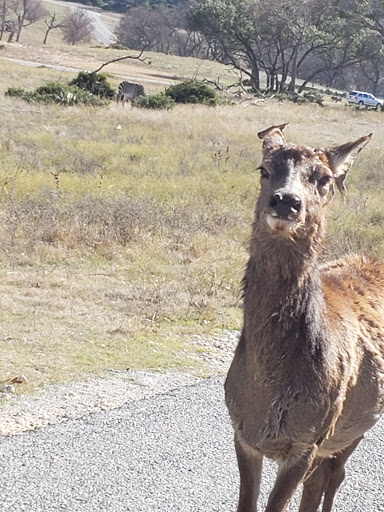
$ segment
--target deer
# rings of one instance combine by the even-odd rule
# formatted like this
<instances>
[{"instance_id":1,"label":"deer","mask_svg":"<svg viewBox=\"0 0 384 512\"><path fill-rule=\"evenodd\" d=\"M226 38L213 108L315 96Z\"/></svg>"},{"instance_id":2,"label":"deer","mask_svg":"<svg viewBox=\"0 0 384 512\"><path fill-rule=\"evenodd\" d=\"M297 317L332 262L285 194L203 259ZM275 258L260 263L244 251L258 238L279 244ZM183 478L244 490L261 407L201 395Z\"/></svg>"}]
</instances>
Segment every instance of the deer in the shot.
<instances>
[{"instance_id":1,"label":"deer","mask_svg":"<svg viewBox=\"0 0 384 512\"><path fill-rule=\"evenodd\" d=\"M261 480L263 457L277 461L276 478L264 512L284 512L299 486L303 484L299 512L331 511L335 496L345 476L345 463L369 429L377 422L384 410L384 264L373 258L357 254L351 254L324 264L321 258L326 226L326 211L336 189L345 193L345 180L357 155L370 141L372 134L329 149L316 148L286 143L283 132L287 124L273 126L257 134L262 141L262 162L260 168L260 191L255 211L247 265L243 282L243 327L225 383L225 399L234 430L234 441L240 478L239 498L237 512L256 512Z\"/></svg>"}]
</instances>

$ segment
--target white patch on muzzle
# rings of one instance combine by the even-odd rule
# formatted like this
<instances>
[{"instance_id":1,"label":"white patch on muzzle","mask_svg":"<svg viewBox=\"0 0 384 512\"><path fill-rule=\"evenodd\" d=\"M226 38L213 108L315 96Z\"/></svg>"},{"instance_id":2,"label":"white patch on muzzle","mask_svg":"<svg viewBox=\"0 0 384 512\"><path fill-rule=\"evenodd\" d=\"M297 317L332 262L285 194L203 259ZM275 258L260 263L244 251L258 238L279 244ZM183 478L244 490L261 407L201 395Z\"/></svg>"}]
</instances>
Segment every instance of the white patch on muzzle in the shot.
<instances>
[{"instance_id":1,"label":"white patch on muzzle","mask_svg":"<svg viewBox=\"0 0 384 512\"><path fill-rule=\"evenodd\" d=\"M283 219L277 216L271 214L267 214L266 217L267 224L271 230L288 234L296 231L299 226L298 220Z\"/></svg>"}]
</instances>

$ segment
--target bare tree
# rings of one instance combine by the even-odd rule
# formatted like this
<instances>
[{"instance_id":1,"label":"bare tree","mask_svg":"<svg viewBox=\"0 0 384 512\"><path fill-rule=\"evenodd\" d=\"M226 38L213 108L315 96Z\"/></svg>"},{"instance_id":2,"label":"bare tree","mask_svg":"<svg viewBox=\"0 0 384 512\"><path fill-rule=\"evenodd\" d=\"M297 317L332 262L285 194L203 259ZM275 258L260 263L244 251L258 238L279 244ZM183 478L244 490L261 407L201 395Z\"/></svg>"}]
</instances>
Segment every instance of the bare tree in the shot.
<instances>
[{"instance_id":1,"label":"bare tree","mask_svg":"<svg viewBox=\"0 0 384 512\"><path fill-rule=\"evenodd\" d=\"M45 24L47 28L45 34L43 42L44 45L45 43L46 45L48 36L51 30L57 29L62 27L64 23L64 20L58 21L56 18L56 13L51 14L51 13L47 11L47 16L44 20L44 24Z\"/></svg>"},{"instance_id":2,"label":"bare tree","mask_svg":"<svg viewBox=\"0 0 384 512\"><path fill-rule=\"evenodd\" d=\"M203 46L205 41L201 34L189 30L186 19L188 8L188 4L184 4L169 8L163 5L152 8L144 5L130 9L121 19L116 31L117 42L129 48L140 51L155 51L170 54L174 54L186 56L198 56Z\"/></svg>"},{"instance_id":3,"label":"bare tree","mask_svg":"<svg viewBox=\"0 0 384 512\"><path fill-rule=\"evenodd\" d=\"M17 29L16 36L16 41L19 42L21 34L23 28L33 24L34 23L43 18L46 13L46 11L43 6L41 0L11 0L9 4L9 8L14 14L16 18L16 25Z\"/></svg>"},{"instance_id":4,"label":"bare tree","mask_svg":"<svg viewBox=\"0 0 384 512\"><path fill-rule=\"evenodd\" d=\"M10 20L6 20L5 23L4 27L5 32L9 33L8 40L7 42L9 43L13 41L14 36L17 32L17 28L16 23Z\"/></svg>"},{"instance_id":5,"label":"bare tree","mask_svg":"<svg viewBox=\"0 0 384 512\"><path fill-rule=\"evenodd\" d=\"M84 9L77 8L69 12L64 19L61 29L63 33L64 40L68 43L74 45L77 43L86 42L90 41L93 35L94 27L94 23L92 18Z\"/></svg>"},{"instance_id":6,"label":"bare tree","mask_svg":"<svg viewBox=\"0 0 384 512\"><path fill-rule=\"evenodd\" d=\"M127 12L121 20L116 32L118 42L125 46L135 50L144 51L152 50L159 51L159 40L161 40L161 34L164 33L164 21L157 11L146 7L136 7Z\"/></svg>"},{"instance_id":7,"label":"bare tree","mask_svg":"<svg viewBox=\"0 0 384 512\"><path fill-rule=\"evenodd\" d=\"M5 30L7 10L8 10L7 0L2 0L1 3L1 8L0 17L1 21L0 32L0 40L2 40Z\"/></svg>"}]
</instances>

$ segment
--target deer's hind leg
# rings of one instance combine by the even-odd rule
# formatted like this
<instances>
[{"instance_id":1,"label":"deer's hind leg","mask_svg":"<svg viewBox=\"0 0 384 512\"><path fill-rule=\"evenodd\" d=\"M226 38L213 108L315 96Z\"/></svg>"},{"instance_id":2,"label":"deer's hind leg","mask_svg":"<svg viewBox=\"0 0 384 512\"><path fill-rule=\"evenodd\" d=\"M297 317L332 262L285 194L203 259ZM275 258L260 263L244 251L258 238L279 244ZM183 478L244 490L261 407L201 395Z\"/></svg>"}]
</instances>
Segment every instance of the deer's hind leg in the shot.
<instances>
[{"instance_id":1,"label":"deer's hind leg","mask_svg":"<svg viewBox=\"0 0 384 512\"><path fill-rule=\"evenodd\" d=\"M241 443L235 433L235 445L240 477L240 489L239 502L237 512L257 512L257 502L259 494L262 469L263 456L255 450Z\"/></svg>"},{"instance_id":2,"label":"deer's hind leg","mask_svg":"<svg viewBox=\"0 0 384 512\"><path fill-rule=\"evenodd\" d=\"M345 464L350 455L351 455L361 440L365 436L362 436L354 441L351 445L335 456L332 460L332 473L327 487L325 490L322 512L331 512L332 507L334 499L339 488L345 477Z\"/></svg>"},{"instance_id":3,"label":"deer's hind leg","mask_svg":"<svg viewBox=\"0 0 384 512\"><path fill-rule=\"evenodd\" d=\"M332 472L332 461L331 457L326 459L317 459L315 460L310 474L304 482L302 497L300 504L299 512L317 512L325 491L328 486Z\"/></svg>"},{"instance_id":4,"label":"deer's hind leg","mask_svg":"<svg viewBox=\"0 0 384 512\"><path fill-rule=\"evenodd\" d=\"M356 440L348 447L341 452L329 458L315 460L314 466L318 465L304 482L302 498L300 505L299 512L318 512L322 497L324 497L322 512L331 512L335 496L339 488L345 477L345 463L357 446L362 438L362 436Z\"/></svg>"},{"instance_id":5,"label":"deer's hind leg","mask_svg":"<svg viewBox=\"0 0 384 512\"><path fill-rule=\"evenodd\" d=\"M316 445L309 448L307 452L300 457L294 456L288 458L281 463L279 467L275 484L269 497L265 512L284 512L288 504L298 487L303 481L308 471L311 467L317 451L317 447Z\"/></svg>"}]
</instances>

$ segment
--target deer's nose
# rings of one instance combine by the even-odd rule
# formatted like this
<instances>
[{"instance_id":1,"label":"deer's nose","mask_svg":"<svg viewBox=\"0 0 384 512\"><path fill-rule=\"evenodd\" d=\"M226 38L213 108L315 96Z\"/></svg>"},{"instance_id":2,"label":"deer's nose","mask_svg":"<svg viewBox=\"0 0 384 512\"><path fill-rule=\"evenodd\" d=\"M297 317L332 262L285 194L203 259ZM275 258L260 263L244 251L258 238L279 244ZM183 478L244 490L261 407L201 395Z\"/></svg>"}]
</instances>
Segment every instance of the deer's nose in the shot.
<instances>
[{"instance_id":1,"label":"deer's nose","mask_svg":"<svg viewBox=\"0 0 384 512\"><path fill-rule=\"evenodd\" d=\"M299 197L292 194L285 194L278 192L271 197L270 203L270 207L274 209L278 216L286 219L294 217L300 212L302 205L301 199Z\"/></svg>"}]
</instances>

